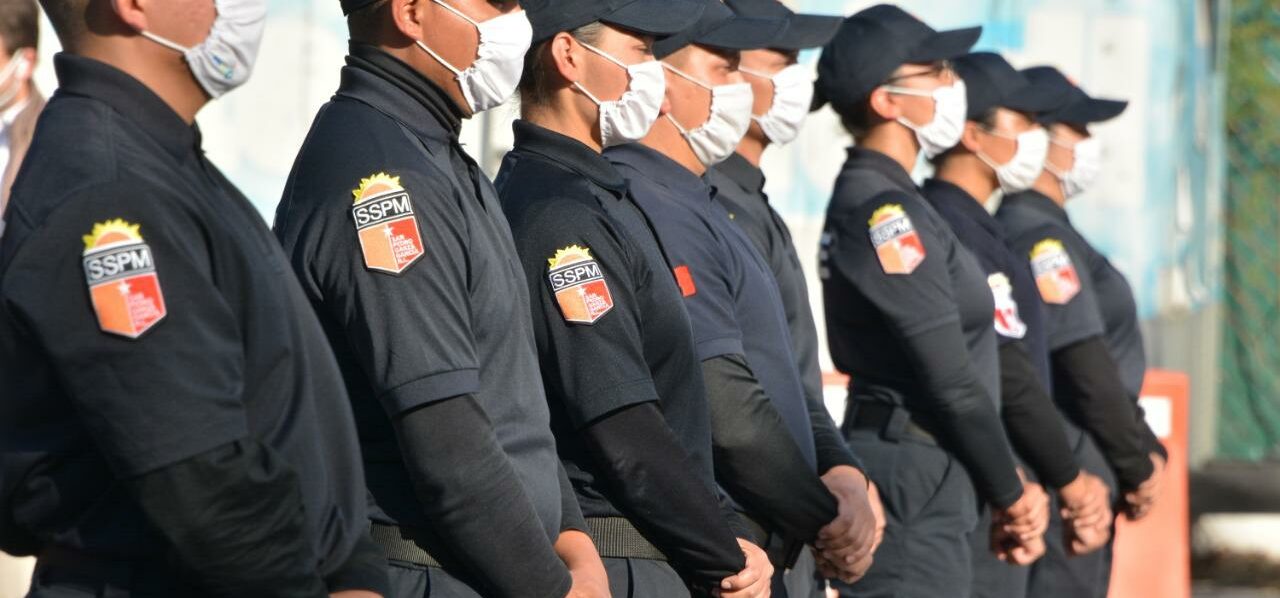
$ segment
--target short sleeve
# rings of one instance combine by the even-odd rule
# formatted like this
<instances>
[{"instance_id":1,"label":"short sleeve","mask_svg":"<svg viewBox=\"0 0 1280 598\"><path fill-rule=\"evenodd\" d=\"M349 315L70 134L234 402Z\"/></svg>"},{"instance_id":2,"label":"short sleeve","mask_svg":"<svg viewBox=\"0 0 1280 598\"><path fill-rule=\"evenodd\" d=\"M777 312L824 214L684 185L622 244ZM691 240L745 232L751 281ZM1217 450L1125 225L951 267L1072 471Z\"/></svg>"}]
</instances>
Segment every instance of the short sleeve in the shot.
<instances>
[{"instance_id":1,"label":"short sleeve","mask_svg":"<svg viewBox=\"0 0 1280 598\"><path fill-rule=\"evenodd\" d=\"M725 355L744 354L740 324L736 315L737 291L742 274L741 265L728 249L721 236L710 228L705 218L714 214L699 215L683 212L676 214L663 214L669 221L663 229L662 243L673 268L690 317L697 355L700 361Z\"/></svg>"},{"instance_id":2,"label":"short sleeve","mask_svg":"<svg viewBox=\"0 0 1280 598\"><path fill-rule=\"evenodd\" d=\"M1085 255L1075 243L1072 235L1068 231L1046 225L1021 236L1013 244L1014 251L1029 265L1034 285L1043 304L1049 349L1053 351L1091 337L1104 334L1105 329L1093 283L1087 270L1082 270Z\"/></svg>"},{"instance_id":3,"label":"short sleeve","mask_svg":"<svg viewBox=\"0 0 1280 598\"><path fill-rule=\"evenodd\" d=\"M918 199L899 192L887 192L879 195L852 210L831 216L824 237L825 265L854 283L860 293L879 309L892 329L907 337L959 320L948 263L951 253L957 249L955 238Z\"/></svg>"},{"instance_id":4,"label":"short sleeve","mask_svg":"<svg viewBox=\"0 0 1280 598\"><path fill-rule=\"evenodd\" d=\"M604 213L568 199L539 200L547 207L517 226L517 245L530 291L535 333L545 382L549 396L559 398L574 427L581 428L609 413L633 404L659 400L643 352L643 321L638 292L651 283L652 272L637 263L638 254L624 234Z\"/></svg>"},{"instance_id":5,"label":"short sleeve","mask_svg":"<svg viewBox=\"0 0 1280 598\"><path fill-rule=\"evenodd\" d=\"M370 385L386 411L393 416L428 403L478 391L479 380L470 306L469 280L472 261L468 228L461 202L466 201L449 175L424 162L404 167L401 161L348 178L324 174L325 184L306 191L320 194L316 197L293 199L319 205L315 219L300 223L299 251L293 250L294 265L314 286L328 321L338 323Z\"/></svg>"},{"instance_id":6,"label":"short sleeve","mask_svg":"<svg viewBox=\"0 0 1280 598\"><path fill-rule=\"evenodd\" d=\"M8 263L0 292L8 316L48 355L80 422L117 475L127 478L145 474L249 435L242 397L245 367L239 321L211 278L214 269L244 267L236 264L215 264L202 240L208 238L200 224L175 207L179 202L158 192L111 185L68 200L25 238Z\"/></svg>"}]
</instances>

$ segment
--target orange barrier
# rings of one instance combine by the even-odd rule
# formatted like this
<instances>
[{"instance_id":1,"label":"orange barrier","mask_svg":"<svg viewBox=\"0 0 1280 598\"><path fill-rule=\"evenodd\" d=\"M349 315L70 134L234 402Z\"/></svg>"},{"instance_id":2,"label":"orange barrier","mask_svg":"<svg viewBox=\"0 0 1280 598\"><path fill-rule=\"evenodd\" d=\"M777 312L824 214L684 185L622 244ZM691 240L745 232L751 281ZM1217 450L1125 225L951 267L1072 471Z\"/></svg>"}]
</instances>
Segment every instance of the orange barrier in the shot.
<instances>
[{"instance_id":1,"label":"orange barrier","mask_svg":"<svg viewBox=\"0 0 1280 598\"><path fill-rule=\"evenodd\" d=\"M1160 496L1151 513L1140 521L1134 522L1121 517L1117 523L1115 549L1109 598L1191 598L1188 462L1189 379L1185 373L1161 370L1148 370L1145 380L1142 399L1148 423L1170 453Z\"/></svg>"}]
</instances>

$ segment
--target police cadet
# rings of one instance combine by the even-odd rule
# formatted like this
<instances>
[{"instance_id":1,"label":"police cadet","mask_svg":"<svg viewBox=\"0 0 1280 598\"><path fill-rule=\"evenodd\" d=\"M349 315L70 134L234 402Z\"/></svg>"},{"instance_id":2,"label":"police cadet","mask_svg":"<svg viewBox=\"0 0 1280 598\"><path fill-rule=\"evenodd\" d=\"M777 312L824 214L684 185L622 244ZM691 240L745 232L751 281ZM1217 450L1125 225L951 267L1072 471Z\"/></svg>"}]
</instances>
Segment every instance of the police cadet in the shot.
<instances>
[{"instance_id":1,"label":"police cadet","mask_svg":"<svg viewBox=\"0 0 1280 598\"><path fill-rule=\"evenodd\" d=\"M653 44L666 72L666 93L672 107L640 143L615 146L605 152L629 181L635 199L654 227L672 265L689 312L710 402L717 479L750 517L775 567L774 595L788 595L784 583L805 597L815 590L812 571L785 572L796 563L806 543L818 542L842 575L855 580L870 563L876 533L864 476L830 420L811 418L798 373L779 291L767 264L724 210L700 175L733 152L749 124L752 99L750 87L735 73L738 49L766 47L786 23L780 19L743 18L717 1L706 1L707 9L695 26Z\"/></svg>"},{"instance_id":2,"label":"police cadet","mask_svg":"<svg viewBox=\"0 0 1280 598\"><path fill-rule=\"evenodd\" d=\"M276 230L334 346L355 411L373 504L371 532L391 562L390 574L395 596L472 596L532 597L598 596L607 594L605 573L555 451L529 317L530 301L510 233L492 185L458 143L461 120L502 103L514 92L531 35L530 23L515 3L474 0L343 0L352 41L338 92L320 111L294 166L276 216Z\"/></svg>"},{"instance_id":3,"label":"police cadet","mask_svg":"<svg viewBox=\"0 0 1280 598\"><path fill-rule=\"evenodd\" d=\"M1054 397L1084 430L1088 431L1112 468L1124 510L1135 520L1146 514L1155 498L1167 453L1143 420L1142 409L1136 405L1146 367L1134 300L1126 279L1072 225L1064 208L1065 202L1089 187L1101 166L1100 146L1088 133L1088 124L1112 119L1124 110L1126 102L1091 98L1053 67L1036 67L1022 72L1034 84L1048 89L1062 99L1061 106L1038 117L1049 130L1050 142L1044 170L1030 190L1006 195L996 216L1009 234L1009 243L1015 254L1029 263L1046 310L1046 326L1051 357ZM1033 573L1032 595L1105 596L1110 575L1110 549L1095 558Z\"/></svg>"},{"instance_id":4,"label":"police cadet","mask_svg":"<svg viewBox=\"0 0 1280 598\"><path fill-rule=\"evenodd\" d=\"M709 413L688 319L669 263L617 170L600 153L602 148L635 141L646 133L664 106L664 74L649 49L654 37L683 30L700 16L705 4L698 0L638 0L616 3L578 0L524 3L534 30L534 46L527 56L521 88L522 119L514 123L515 148L505 158L496 183L523 262L533 304L534 330L559 450L608 572L614 598L707 595L718 588L724 596L768 596L771 565L729 504L721 502L713 476Z\"/></svg>"},{"instance_id":5,"label":"police cadet","mask_svg":"<svg viewBox=\"0 0 1280 598\"><path fill-rule=\"evenodd\" d=\"M963 55L979 36L979 28L938 32L896 7L880 4L847 18L819 59L818 104L829 101L856 141L836 182L823 233L820 263L829 340L836 367L852 377L844 429L854 450L863 458L886 503L887 529L874 566L858 585L838 587L843 596L967 596L971 581L969 533L977 533L978 496L993 508L993 548L1003 557L1029 563L1043 550L1040 536L1047 521L1047 498L1037 485L1021 481L997 413L999 375L992 296L979 262L959 243L944 220L926 202L908 175L920 151L933 158L960 140L966 113L965 87L953 74L946 60Z\"/></svg>"},{"instance_id":6,"label":"police cadet","mask_svg":"<svg viewBox=\"0 0 1280 598\"><path fill-rule=\"evenodd\" d=\"M950 226L960 242L974 254L986 275L995 306L993 322L999 341L1001 415L1017 454L1041 483L1057 491L1071 526L1045 539L1060 548L1067 533L1074 553L1087 553L1102 547L1110 536L1109 488L1099 477L1084 470L1074 451L1087 441L1080 429L1062 420L1049 395L1048 363L1041 301L1026 261L1016 257L1006 246L1002 228L983 205L997 189L1007 194L1028 190L1040 174L1048 148L1048 134L1033 118L1058 106L1061 96L1032 84L999 55L982 51L954 59L953 67L966 86L967 114L960 143L935 158L936 174L921 189L930 203ZM986 549L987 537L974 533L974 596L1026 596L1029 568L999 561ZM1046 553L1066 557L1062 549Z\"/></svg>"},{"instance_id":7,"label":"police cadet","mask_svg":"<svg viewBox=\"0 0 1280 598\"><path fill-rule=\"evenodd\" d=\"M13 189L0 256L0 396L4 396L3 492L0 496L0 549L39 557L30 596L376 596L387 589L386 568L368 536L356 432L334 358L281 251L255 209L204 156L194 117L204 105L248 80L265 22L266 2L256 0L161 3L48 0L42 3L65 50L54 61L60 87L40 119L32 146Z\"/></svg>"}]
</instances>

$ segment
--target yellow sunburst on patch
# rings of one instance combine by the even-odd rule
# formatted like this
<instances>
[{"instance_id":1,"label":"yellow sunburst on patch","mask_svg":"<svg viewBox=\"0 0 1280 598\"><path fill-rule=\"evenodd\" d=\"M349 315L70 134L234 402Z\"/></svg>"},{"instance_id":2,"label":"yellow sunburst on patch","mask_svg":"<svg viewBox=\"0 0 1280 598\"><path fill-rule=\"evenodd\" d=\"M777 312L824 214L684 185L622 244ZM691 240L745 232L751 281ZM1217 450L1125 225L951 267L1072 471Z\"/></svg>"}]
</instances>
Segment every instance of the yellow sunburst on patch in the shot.
<instances>
[{"instance_id":1,"label":"yellow sunburst on patch","mask_svg":"<svg viewBox=\"0 0 1280 598\"><path fill-rule=\"evenodd\" d=\"M549 266L553 268L570 263L589 260L593 259L588 248L576 245L572 245L567 247L557 250L553 257L548 259Z\"/></svg>"},{"instance_id":2,"label":"yellow sunburst on patch","mask_svg":"<svg viewBox=\"0 0 1280 598\"><path fill-rule=\"evenodd\" d=\"M126 241L142 241L139 224L131 224L122 219L117 218L100 223L96 223L90 233L82 236L86 249L93 249L104 245Z\"/></svg>"},{"instance_id":3,"label":"yellow sunburst on patch","mask_svg":"<svg viewBox=\"0 0 1280 598\"><path fill-rule=\"evenodd\" d=\"M887 219L905 214L903 207L899 204L886 204L874 211L869 221L869 225L874 225Z\"/></svg>"},{"instance_id":4,"label":"yellow sunburst on patch","mask_svg":"<svg viewBox=\"0 0 1280 598\"><path fill-rule=\"evenodd\" d=\"M395 191L404 190L401 185L399 176L392 176L384 172L378 172L367 178L362 178L359 186L352 191L354 199L354 203L359 203L372 197L391 191Z\"/></svg>"},{"instance_id":5,"label":"yellow sunburst on patch","mask_svg":"<svg viewBox=\"0 0 1280 598\"><path fill-rule=\"evenodd\" d=\"M1065 253L1065 248L1062 242L1056 239L1049 238L1041 241L1035 244L1031 252L1031 256L1034 257L1048 252Z\"/></svg>"}]
</instances>

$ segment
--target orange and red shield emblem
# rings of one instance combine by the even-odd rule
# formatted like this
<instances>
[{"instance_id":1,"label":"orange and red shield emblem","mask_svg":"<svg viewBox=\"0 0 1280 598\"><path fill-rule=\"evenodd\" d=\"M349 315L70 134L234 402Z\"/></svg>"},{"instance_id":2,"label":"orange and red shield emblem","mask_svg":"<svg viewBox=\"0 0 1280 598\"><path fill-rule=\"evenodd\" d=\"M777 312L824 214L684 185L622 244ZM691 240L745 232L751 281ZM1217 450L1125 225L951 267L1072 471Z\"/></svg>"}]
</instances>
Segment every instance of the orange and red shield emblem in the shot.
<instances>
[{"instance_id":1,"label":"orange and red shield emblem","mask_svg":"<svg viewBox=\"0 0 1280 598\"><path fill-rule=\"evenodd\" d=\"M900 204L887 204L875 210L869 222L869 234L883 271L887 274L910 274L926 257L925 248L909 217Z\"/></svg>"},{"instance_id":2,"label":"orange and red shield emblem","mask_svg":"<svg viewBox=\"0 0 1280 598\"><path fill-rule=\"evenodd\" d=\"M1041 241L1034 246L1030 255L1031 266L1042 299L1049 304L1063 305L1069 302L1079 291L1081 286L1076 269L1062 242L1056 239L1049 238Z\"/></svg>"},{"instance_id":3,"label":"orange and red shield emblem","mask_svg":"<svg viewBox=\"0 0 1280 598\"><path fill-rule=\"evenodd\" d=\"M997 272L988 276L988 283L993 295L994 303L994 326L997 333L1006 338L1020 339L1024 337L1028 327L1020 318L1017 304L1012 295L1012 285L1007 276L1001 272Z\"/></svg>"},{"instance_id":4,"label":"orange and red shield emblem","mask_svg":"<svg viewBox=\"0 0 1280 598\"><path fill-rule=\"evenodd\" d=\"M95 224L91 233L83 237L85 245L82 262L93 308L102 331L132 339L138 338L159 323L167 314L165 303L151 250L140 234L138 225L116 219Z\"/></svg>"},{"instance_id":5,"label":"orange and red shield emblem","mask_svg":"<svg viewBox=\"0 0 1280 598\"><path fill-rule=\"evenodd\" d=\"M399 275L425 254L424 247L410 197L400 184L399 178L382 173L378 173L362 180L359 187L353 191L355 202L352 213L367 269Z\"/></svg>"},{"instance_id":6,"label":"orange and red shield emblem","mask_svg":"<svg viewBox=\"0 0 1280 598\"><path fill-rule=\"evenodd\" d=\"M591 255L588 248L572 245L558 250L549 261L548 279L564 319L571 323L593 324L611 310L614 304L609 288L599 265Z\"/></svg>"}]
</instances>

